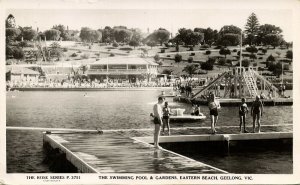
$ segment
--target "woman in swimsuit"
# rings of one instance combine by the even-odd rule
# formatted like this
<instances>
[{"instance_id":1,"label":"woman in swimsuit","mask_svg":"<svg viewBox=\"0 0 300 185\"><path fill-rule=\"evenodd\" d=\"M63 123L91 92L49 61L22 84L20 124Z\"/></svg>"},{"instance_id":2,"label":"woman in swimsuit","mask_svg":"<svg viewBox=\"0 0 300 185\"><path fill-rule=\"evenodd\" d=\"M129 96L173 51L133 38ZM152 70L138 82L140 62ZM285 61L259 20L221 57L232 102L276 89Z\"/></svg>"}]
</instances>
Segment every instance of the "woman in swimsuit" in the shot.
<instances>
[{"instance_id":1,"label":"woman in swimsuit","mask_svg":"<svg viewBox=\"0 0 300 185\"><path fill-rule=\"evenodd\" d=\"M255 130L255 122L257 119L258 129L258 134L260 131L260 118L262 117L263 111L263 105L260 99L260 96L258 95L257 94L256 99L252 104L251 111L251 116L253 116L253 131L252 131L254 134Z\"/></svg>"},{"instance_id":2,"label":"woman in swimsuit","mask_svg":"<svg viewBox=\"0 0 300 185\"><path fill-rule=\"evenodd\" d=\"M216 126L216 124L218 120L218 109L222 108L220 106L220 105L219 101L215 99L215 95L211 93L210 98L208 102L208 106L210 111L211 123L212 134L215 134L217 132L215 128Z\"/></svg>"},{"instance_id":3,"label":"woman in swimsuit","mask_svg":"<svg viewBox=\"0 0 300 185\"><path fill-rule=\"evenodd\" d=\"M163 120L162 132L164 132L165 126L167 127L168 131L168 135L170 135L170 124L169 126L170 120L170 115L172 114L169 107L168 106L168 102L165 102L165 106L163 108L163 115L162 122Z\"/></svg>"}]
</instances>

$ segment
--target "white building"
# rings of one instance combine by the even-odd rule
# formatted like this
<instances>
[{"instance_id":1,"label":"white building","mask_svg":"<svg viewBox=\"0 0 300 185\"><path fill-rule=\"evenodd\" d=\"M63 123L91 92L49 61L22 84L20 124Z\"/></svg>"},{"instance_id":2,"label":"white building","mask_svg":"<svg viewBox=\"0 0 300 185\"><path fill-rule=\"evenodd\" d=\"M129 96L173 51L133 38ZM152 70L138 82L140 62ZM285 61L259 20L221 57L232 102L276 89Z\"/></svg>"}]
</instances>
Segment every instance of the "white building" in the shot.
<instances>
[{"instance_id":1,"label":"white building","mask_svg":"<svg viewBox=\"0 0 300 185\"><path fill-rule=\"evenodd\" d=\"M92 80L96 79L102 81L104 81L108 79L113 80L122 81L126 80L133 83L140 80L150 80L156 77L158 72L157 71L158 64L156 64L153 60L149 58L131 57L107 57L109 58L104 58L97 61L88 65L88 69L86 73Z\"/></svg>"}]
</instances>

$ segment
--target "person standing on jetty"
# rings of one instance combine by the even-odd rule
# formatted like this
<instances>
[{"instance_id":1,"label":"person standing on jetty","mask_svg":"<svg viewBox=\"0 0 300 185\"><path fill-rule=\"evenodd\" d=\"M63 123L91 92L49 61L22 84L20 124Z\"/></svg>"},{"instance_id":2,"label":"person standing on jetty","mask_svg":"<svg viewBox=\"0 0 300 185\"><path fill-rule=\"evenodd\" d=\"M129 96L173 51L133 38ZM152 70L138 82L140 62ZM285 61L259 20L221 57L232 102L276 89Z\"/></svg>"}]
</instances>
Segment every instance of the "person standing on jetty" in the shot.
<instances>
[{"instance_id":1,"label":"person standing on jetty","mask_svg":"<svg viewBox=\"0 0 300 185\"><path fill-rule=\"evenodd\" d=\"M163 113L162 122L163 120L162 132L164 133L165 126L166 126L168 131L168 135L170 135L170 115L172 114L170 109L168 105L168 102L165 102L165 106L163 108Z\"/></svg>"},{"instance_id":2,"label":"person standing on jetty","mask_svg":"<svg viewBox=\"0 0 300 185\"><path fill-rule=\"evenodd\" d=\"M248 112L248 108L246 103L246 99L244 98L242 98L241 101L242 101L240 106L239 109L240 125L240 133L242 133L242 123L244 128L243 131L244 133L248 133L248 131L246 129L246 124L245 126L246 122L245 124L246 120L246 115Z\"/></svg>"},{"instance_id":3,"label":"person standing on jetty","mask_svg":"<svg viewBox=\"0 0 300 185\"><path fill-rule=\"evenodd\" d=\"M156 148L160 148L159 145L159 138L160 132L162 121L163 112L162 111L162 105L163 101L164 101L162 97L159 97L158 99L158 103L153 106L153 110L154 116L153 114L155 127L154 132L154 147Z\"/></svg>"},{"instance_id":4,"label":"person standing on jetty","mask_svg":"<svg viewBox=\"0 0 300 185\"><path fill-rule=\"evenodd\" d=\"M210 112L211 124L212 134L215 134L217 132L215 128L218 120L218 109L222 108L221 107L219 101L215 99L215 96L212 92L212 95L211 93L208 101L208 105Z\"/></svg>"},{"instance_id":5,"label":"person standing on jetty","mask_svg":"<svg viewBox=\"0 0 300 185\"><path fill-rule=\"evenodd\" d=\"M262 117L263 113L263 105L259 95L258 96L257 94L256 99L252 104L251 111L251 116L253 116L253 131L251 132L255 133L255 122L257 119L258 129L258 134L260 131L260 118Z\"/></svg>"}]
</instances>

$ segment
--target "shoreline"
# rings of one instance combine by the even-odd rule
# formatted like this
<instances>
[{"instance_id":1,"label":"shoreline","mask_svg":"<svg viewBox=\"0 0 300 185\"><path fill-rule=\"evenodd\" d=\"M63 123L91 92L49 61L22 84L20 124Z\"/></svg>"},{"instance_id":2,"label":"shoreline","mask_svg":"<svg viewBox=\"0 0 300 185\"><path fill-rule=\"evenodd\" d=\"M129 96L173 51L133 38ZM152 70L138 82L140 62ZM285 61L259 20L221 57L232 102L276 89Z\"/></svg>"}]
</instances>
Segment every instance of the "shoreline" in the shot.
<instances>
[{"instance_id":1,"label":"shoreline","mask_svg":"<svg viewBox=\"0 0 300 185\"><path fill-rule=\"evenodd\" d=\"M132 88L126 87L118 87L100 88L84 88L86 87L78 88L67 88L57 87L59 88L53 87L48 88L46 87L27 87L23 88L19 87L20 88L11 88L10 91L16 91L14 90L21 91L143 91L162 90L173 90L173 87L130 87Z\"/></svg>"}]
</instances>

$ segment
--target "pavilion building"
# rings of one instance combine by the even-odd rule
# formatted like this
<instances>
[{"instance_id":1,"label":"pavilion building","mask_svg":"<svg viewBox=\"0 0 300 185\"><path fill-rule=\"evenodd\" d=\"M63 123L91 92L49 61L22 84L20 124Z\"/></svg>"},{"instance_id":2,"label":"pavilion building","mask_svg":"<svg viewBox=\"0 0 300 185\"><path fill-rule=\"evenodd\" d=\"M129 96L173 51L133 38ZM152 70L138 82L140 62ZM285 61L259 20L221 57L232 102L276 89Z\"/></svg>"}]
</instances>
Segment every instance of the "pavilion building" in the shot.
<instances>
[{"instance_id":1,"label":"pavilion building","mask_svg":"<svg viewBox=\"0 0 300 185\"><path fill-rule=\"evenodd\" d=\"M115 82L122 82L126 81L127 82L134 83L138 81L146 81L144 80L150 81L157 76L158 72L158 64L153 61L154 60L149 58L133 57L110 57L106 58L103 58L98 61L89 64L86 74L92 81L96 79L104 82L108 80L112 80Z\"/></svg>"}]
</instances>

